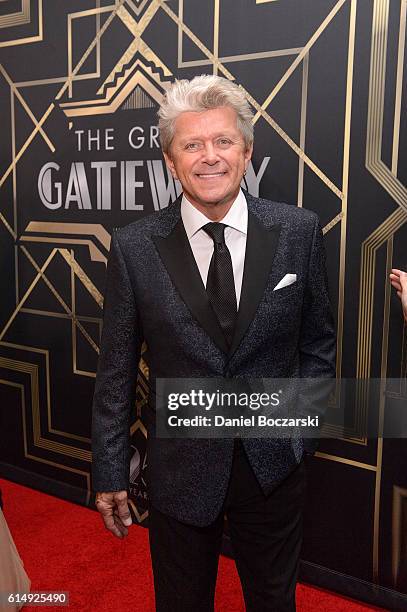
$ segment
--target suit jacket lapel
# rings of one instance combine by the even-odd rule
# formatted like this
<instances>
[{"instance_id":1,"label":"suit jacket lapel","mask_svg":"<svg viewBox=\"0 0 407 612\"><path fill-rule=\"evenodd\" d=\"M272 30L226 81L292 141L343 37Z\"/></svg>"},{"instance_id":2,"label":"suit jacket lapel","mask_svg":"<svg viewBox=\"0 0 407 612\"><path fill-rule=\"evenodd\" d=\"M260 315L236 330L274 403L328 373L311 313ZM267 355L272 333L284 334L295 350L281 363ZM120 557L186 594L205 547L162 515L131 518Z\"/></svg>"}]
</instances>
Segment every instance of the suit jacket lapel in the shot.
<instances>
[{"instance_id":1,"label":"suit jacket lapel","mask_svg":"<svg viewBox=\"0 0 407 612\"><path fill-rule=\"evenodd\" d=\"M277 248L281 226L273 223L268 216L264 224L251 209L256 201L250 195L245 193L248 204L248 227L242 288L233 341L229 349L218 320L210 303L182 222L180 211L181 197L170 206L152 238L160 257L181 297L195 318L216 344L230 359L238 347L254 316L265 289Z\"/></svg>"},{"instance_id":2,"label":"suit jacket lapel","mask_svg":"<svg viewBox=\"0 0 407 612\"><path fill-rule=\"evenodd\" d=\"M228 355L229 360L238 347L246 331L254 317L259 303L263 295L269 276L278 244L281 227L279 223L269 227L265 226L250 209L250 196L246 195L248 202L248 227L242 288L234 336Z\"/></svg>"},{"instance_id":3,"label":"suit jacket lapel","mask_svg":"<svg viewBox=\"0 0 407 612\"><path fill-rule=\"evenodd\" d=\"M228 346L217 318L210 303L185 231L179 211L180 205L180 200L171 205L178 208L178 220L170 233L165 236L152 236L152 239L169 274L182 299L198 322L224 353L228 353Z\"/></svg>"}]
</instances>

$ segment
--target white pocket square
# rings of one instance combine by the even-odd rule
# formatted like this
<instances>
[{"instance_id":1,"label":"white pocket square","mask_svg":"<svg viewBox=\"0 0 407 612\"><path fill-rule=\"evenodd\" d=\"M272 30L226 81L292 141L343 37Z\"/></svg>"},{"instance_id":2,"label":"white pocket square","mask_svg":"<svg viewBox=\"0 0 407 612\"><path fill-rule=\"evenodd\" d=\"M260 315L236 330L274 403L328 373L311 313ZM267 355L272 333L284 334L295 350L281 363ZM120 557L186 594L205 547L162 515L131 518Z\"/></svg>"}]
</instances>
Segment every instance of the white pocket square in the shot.
<instances>
[{"instance_id":1,"label":"white pocket square","mask_svg":"<svg viewBox=\"0 0 407 612\"><path fill-rule=\"evenodd\" d=\"M286 274L279 282L274 288L273 291L279 290L296 282L297 278L297 274Z\"/></svg>"}]
</instances>

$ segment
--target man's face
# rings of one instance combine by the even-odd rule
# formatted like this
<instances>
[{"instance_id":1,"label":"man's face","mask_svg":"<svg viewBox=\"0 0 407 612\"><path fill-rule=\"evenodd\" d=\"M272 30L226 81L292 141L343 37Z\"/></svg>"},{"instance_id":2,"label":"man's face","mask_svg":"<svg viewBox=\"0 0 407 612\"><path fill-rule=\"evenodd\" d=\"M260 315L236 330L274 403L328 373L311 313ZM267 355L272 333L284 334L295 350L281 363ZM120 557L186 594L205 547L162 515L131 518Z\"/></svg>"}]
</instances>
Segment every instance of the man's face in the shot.
<instances>
[{"instance_id":1,"label":"man's face","mask_svg":"<svg viewBox=\"0 0 407 612\"><path fill-rule=\"evenodd\" d=\"M201 112L184 112L176 119L174 137L172 141L169 154L164 154L166 162L173 176L180 180L185 195L189 201L204 213L218 205L222 205L226 208L231 205L237 196L242 178L252 154L252 146L246 149L242 135L237 126L237 114L231 107L221 107Z\"/></svg>"}]
</instances>

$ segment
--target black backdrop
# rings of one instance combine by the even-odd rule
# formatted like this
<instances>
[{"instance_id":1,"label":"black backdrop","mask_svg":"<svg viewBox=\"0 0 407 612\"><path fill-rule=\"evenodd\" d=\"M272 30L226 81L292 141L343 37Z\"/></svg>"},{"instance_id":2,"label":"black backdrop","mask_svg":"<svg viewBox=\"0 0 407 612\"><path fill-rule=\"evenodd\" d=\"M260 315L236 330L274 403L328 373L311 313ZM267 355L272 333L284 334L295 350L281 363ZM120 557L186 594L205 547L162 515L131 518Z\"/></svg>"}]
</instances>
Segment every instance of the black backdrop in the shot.
<instances>
[{"instance_id":1,"label":"black backdrop","mask_svg":"<svg viewBox=\"0 0 407 612\"><path fill-rule=\"evenodd\" d=\"M353 401L354 420L344 432L328 424L320 451L311 461L302 576L315 583L399 609L407 609L407 448L404 440L369 440L364 425L369 409L378 411L378 428L395 405L406 404L407 342L397 297L391 294L386 277L391 266L407 268L406 117L403 113L406 6L405 0L207 0L70 0L3 0L0 4L0 196L0 218L2 291L0 319L1 473L8 478L87 504L92 504L90 474L90 413L100 337L105 268L112 230L170 204L180 189L167 174L157 143L156 108L166 88L174 79L204 73L216 73L241 83L255 110L255 151L245 186L253 193L316 210L324 226L330 287L338 324L338 377L392 377L395 384L386 388L375 405L364 394ZM147 519L143 474L146 465L143 414L148 387L148 355L145 351L140 366L137 402L132 430L131 506L135 522ZM337 405L345 400L337 394Z\"/></svg>"}]
</instances>

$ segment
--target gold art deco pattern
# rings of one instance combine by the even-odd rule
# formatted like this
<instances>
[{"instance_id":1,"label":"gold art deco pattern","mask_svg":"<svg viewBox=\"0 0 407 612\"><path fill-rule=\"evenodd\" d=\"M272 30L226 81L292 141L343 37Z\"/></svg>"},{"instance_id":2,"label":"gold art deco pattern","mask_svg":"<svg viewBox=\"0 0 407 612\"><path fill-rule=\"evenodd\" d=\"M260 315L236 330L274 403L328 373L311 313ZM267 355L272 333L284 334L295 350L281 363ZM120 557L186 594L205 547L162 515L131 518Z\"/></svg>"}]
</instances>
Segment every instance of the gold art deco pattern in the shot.
<instances>
[{"instance_id":1,"label":"gold art deco pattern","mask_svg":"<svg viewBox=\"0 0 407 612\"><path fill-rule=\"evenodd\" d=\"M100 335L100 318L80 316L75 295L76 282L80 282L99 308L103 306L102 288L95 285L90 271L84 270L75 258L75 245L87 245L91 261L106 261L111 237L102 224L62 223L40 222L34 218L21 232L17 231L17 188L16 169L23 156L35 140L42 139L52 154L56 151L51 130L47 128L48 118L59 108L64 112L71 129L76 117L114 112L125 103L129 108L146 107L148 100L159 102L169 82L186 68L197 67L234 80L234 62L248 62L256 70L256 61L281 56L290 58L289 67L264 99L257 99L255 94L243 87L255 112L254 124L263 119L298 158L298 206L303 206L303 186L305 166L336 196L337 204L323 232L340 226L340 243L338 285L338 351L337 374L341 376L345 286L351 121L357 8L357 0L340 0L330 4L325 16L302 46L227 56L219 56L221 1L213 0L213 44L209 48L184 21L184 0L179 0L176 12L166 0L117 0L109 5L96 0L93 7L67 14L67 71L55 77L19 82L0 64L0 73L9 90L12 127L12 144L7 165L1 170L0 188L12 183L13 203L0 209L0 221L16 243L16 304L0 334L0 345L3 350L2 364L6 371L26 372L24 383L18 383L11 377L0 382L18 390L24 424L26 417L26 402L28 394L33 426L31 445L36 454L29 453L26 439L29 433L23 429L26 456L37 461L49 462L60 470L74 470L83 477L83 485L89 491L90 440L52 428L52 398L47 394L47 422L41 422L38 404L38 368L42 368L49 391L49 351L15 344L12 340L12 325L21 312L35 316L63 317L71 321L72 365L74 374L93 378L96 373L79 368L77 333L81 335L96 354L100 349L88 330L88 323L97 326ZM386 376L390 305L390 289L385 293L382 338L374 338L373 317L376 253L383 244L386 248L386 272L392 267L393 237L407 218L407 189L397 177L406 25L406 1L400 0L399 35L397 54L397 85L395 97L392 161L390 168L381 159L388 29L390 0L371 0L373 5L368 114L366 133L366 167L377 182L392 198L395 210L361 244L361 275L356 376L370 377L372 344L377 340L382 346L382 376ZM349 9L341 181L335 185L324 168L315 163L308 154L305 146L308 79L311 49L328 30L346 5ZM21 0L21 11L0 15L0 47L29 46L43 40L43 0ZM299 101L301 116L298 142L289 136L273 117L271 104L295 71L302 71L302 84ZM375 473L374 543L373 558L374 576L378 571L378 560L381 477L383 447L379 439L375 463L364 463L349 456L335 456L320 452L318 457ZM165 17L171 37L176 25L177 66L178 72L175 76L166 63L146 41L144 33L151 22ZM114 68L107 75L100 59L104 35L115 20L120 20L131 34L132 40L127 49L118 55ZM358 402L353 429L341 430L327 425L326 434L339 437L357 445L366 445L365 425L368 400L362 389ZM40 311L25 307L28 297L41 279L62 307L62 312ZM83 18L92 19L93 39L78 62L73 61L73 31L76 23ZM57 85L57 94L50 98L40 117L36 115L24 99L25 88L51 85ZM55 259L60 267L68 267L71 279L71 301L67 304L47 276L47 269ZM143 427L139 412L147 394L148 369L142 358L139 371L137 419L133 429ZM24 295L19 295L18 269L20 257L26 258L32 266L32 281ZM23 107L32 124L31 130L22 138L16 139L15 107L16 101ZM88 80L96 84L93 100L74 100L75 82ZM30 248L34 242L49 243L49 256L41 266L36 261ZM187 61L184 57L184 39L188 39L200 50L203 59ZM257 10L271 11L285 0L249 0ZM402 492L397 489L394 522L396 534L400 521ZM91 54L95 59L95 71L83 72L83 66ZM42 447L53 451L56 459L51 462L40 455ZM400 553L396 538L393 572L396 577ZM42 357L39 365L31 364L28 355L35 353ZM7 348L21 353L21 359L8 357ZM133 510L140 521L145 518L132 501ZM136 51L141 59L128 65ZM380 422L383 422L384 400L380 406ZM68 457L83 467L72 467ZM7 40L2 40L1 33L7 33Z\"/></svg>"}]
</instances>

